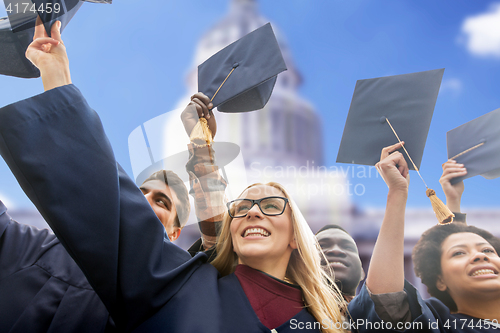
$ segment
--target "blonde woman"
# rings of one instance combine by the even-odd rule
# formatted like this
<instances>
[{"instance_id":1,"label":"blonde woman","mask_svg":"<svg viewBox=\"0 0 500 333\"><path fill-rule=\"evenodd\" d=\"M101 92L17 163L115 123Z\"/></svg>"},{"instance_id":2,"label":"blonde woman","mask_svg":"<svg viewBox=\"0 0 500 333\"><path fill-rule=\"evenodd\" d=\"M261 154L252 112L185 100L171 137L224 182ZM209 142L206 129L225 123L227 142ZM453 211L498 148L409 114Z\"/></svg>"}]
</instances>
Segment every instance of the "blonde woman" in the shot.
<instances>
[{"instance_id":1,"label":"blonde woman","mask_svg":"<svg viewBox=\"0 0 500 333\"><path fill-rule=\"evenodd\" d=\"M45 92L32 98L15 103L0 110L0 152L27 194L51 226L62 243L78 264L110 312L120 332L204 332L209 333L232 332L341 332L341 298L328 287L320 265L318 245L298 209L282 187L276 184L251 186L240 195L239 200L228 205L231 216L224 219L223 232L219 240L221 257L213 265L206 263L207 255L201 252L192 258L188 253L170 242L161 223L142 193L117 163L97 115L88 105L78 89L71 82L65 48L56 24L52 29L52 39L46 36L42 26L37 27L34 41L26 52L29 58L41 71ZM175 193L171 193L169 203L164 205L165 215L175 214Z\"/></svg>"},{"instance_id":2,"label":"blonde woman","mask_svg":"<svg viewBox=\"0 0 500 333\"><path fill-rule=\"evenodd\" d=\"M272 182L265 184L253 184L242 193L239 198L228 203L228 211L223 220L223 225L217 246L217 257L212 263L223 277L235 275L239 280L256 313L262 300L253 293L261 291L263 298L272 296L264 288L273 288L273 293L276 298L290 299L294 295L294 302L279 302L265 306L275 315L268 319L269 315L262 310L258 318L274 327L281 322L288 322L287 326L293 329L307 326L305 321L300 322L294 315L305 316L312 315L318 323L309 322L311 327L322 328L323 332L342 331L341 312L344 302L337 291L332 289L331 284L327 284L328 277L321 268L319 247L313 234L295 203L280 184ZM290 290L284 291L286 285Z\"/></svg>"}]
</instances>

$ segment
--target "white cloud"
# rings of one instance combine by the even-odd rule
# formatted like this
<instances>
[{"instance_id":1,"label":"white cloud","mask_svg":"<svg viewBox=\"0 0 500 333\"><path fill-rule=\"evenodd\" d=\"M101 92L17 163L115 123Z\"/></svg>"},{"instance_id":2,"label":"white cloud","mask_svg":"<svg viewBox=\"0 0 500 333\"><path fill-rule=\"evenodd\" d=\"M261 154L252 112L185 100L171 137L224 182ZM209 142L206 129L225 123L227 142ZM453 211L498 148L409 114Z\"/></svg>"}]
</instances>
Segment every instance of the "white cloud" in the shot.
<instances>
[{"instance_id":1,"label":"white cloud","mask_svg":"<svg viewBox=\"0 0 500 333\"><path fill-rule=\"evenodd\" d=\"M462 90L463 86L463 85L462 81L456 78L449 78L451 79L446 79L442 82L440 90L441 93L450 93L456 96L460 94Z\"/></svg>"},{"instance_id":2,"label":"white cloud","mask_svg":"<svg viewBox=\"0 0 500 333\"><path fill-rule=\"evenodd\" d=\"M492 56L500 59L500 3L496 3L491 5L488 12L468 17L463 22L461 30L464 35L459 39L465 43L468 51L475 55L482 56Z\"/></svg>"}]
</instances>

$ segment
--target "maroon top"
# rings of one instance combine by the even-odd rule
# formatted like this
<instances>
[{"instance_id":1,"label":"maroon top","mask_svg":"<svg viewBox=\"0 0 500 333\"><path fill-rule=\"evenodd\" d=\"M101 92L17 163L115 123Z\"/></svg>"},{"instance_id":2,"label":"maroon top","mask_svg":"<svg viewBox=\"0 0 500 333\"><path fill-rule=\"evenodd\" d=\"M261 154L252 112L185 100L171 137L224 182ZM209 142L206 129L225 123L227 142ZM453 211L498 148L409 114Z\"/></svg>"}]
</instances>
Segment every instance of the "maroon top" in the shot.
<instances>
[{"instance_id":1,"label":"maroon top","mask_svg":"<svg viewBox=\"0 0 500 333\"><path fill-rule=\"evenodd\" d=\"M304 306L301 288L285 282L245 265L237 265L235 273L254 311L261 322L270 329L275 328L286 322L302 310Z\"/></svg>"}]
</instances>

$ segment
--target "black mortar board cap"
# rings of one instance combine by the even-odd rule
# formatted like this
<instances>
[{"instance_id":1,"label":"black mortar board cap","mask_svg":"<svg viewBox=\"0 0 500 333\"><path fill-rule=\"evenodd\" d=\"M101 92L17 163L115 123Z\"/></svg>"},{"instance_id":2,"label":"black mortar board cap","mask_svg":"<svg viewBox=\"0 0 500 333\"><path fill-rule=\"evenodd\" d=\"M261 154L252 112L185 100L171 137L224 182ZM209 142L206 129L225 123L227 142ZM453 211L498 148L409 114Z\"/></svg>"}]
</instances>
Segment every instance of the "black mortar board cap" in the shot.
<instances>
[{"instance_id":1,"label":"black mortar board cap","mask_svg":"<svg viewBox=\"0 0 500 333\"><path fill-rule=\"evenodd\" d=\"M51 27L56 20L61 21L61 33L83 3L83 1L73 0L3 0L8 16L4 18L0 18L0 74L24 78L35 78L40 76L39 70L24 56L27 48L33 40L37 14L39 15L49 36ZM88 0L85 2L111 3L111 0L98 0L92 1Z\"/></svg>"},{"instance_id":2,"label":"black mortar board cap","mask_svg":"<svg viewBox=\"0 0 500 333\"><path fill-rule=\"evenodd\" d=\"M39 70L26 58L25 53L27 48L33 40L34 33L37 16L36 1L32 2L29 0L3 0L9 17L0 19L0 74L24 78L35 78L40 76ZM61 33L82 4L80 3L74 6L65 15L57 17L61 22ZM39 8L43 7L48 9L49 4L39 4ZM52 23L57 20L53 19ZM59 8L60 4L55 8Z\"/></svg>"},{"instance_id":3,"label":"black mortar board cap","mask_svg":"<svg viewBox=\"0 0 500 333\"><path fill-rule=\"evenodd\" d=\"M0 18L0 74L5 75L23 78L35 78L40 76L40 72L25 56L26 49L33 40L36 16L31 21L31 26L16 33L13 32L9 23L8 17Z\"/></svg>"},{"instance_id":4,"label":"black mortar board cap","mask_svg":"<svg viewBox=\"0 0 500 333\"><path fill-rule=\"evenodd\" d=\"M287 69L271 25L267 23L216 53L198 67L198 90L213 99L212 104L222 112L243 112L261 109L265 106L270 97L276 81L277 75Z\"/></svg>"},{"instance_id":5,"label":"black mortar board cap","mask_svg":"<svg viewBox=\"0 0 500 333\"><path fill-rule=\"evenodd\" d=\"M391 124L401 140L405 142L405 147L419 170L427 137L444 70L443 69L362 80L357 80L337 157L337 162L370 165L375 165L380 159L381 150L385 147L399 142L390 126ZM407 161L408 165L411 170L415 169L404 151L400 149Z\"/></svg>"},{"instance_id":6,"label":"black mortar board cap","mask_svg":"<svg viewBox=\"0 0 500 333\"><path fill-rule=\"evenodd\" d=\"M61 21L61 29L67 25L81 5L84 3L78 0L31 0L37 9L37 13L40 17L43 23L48 36L51 36L51 27L57 20ZM53 11L46 10L46 8L53 8ZM60 9L56 12L55 8L59 8Z\"/></svg>"},{"instance_id":7,"label":"black mortar board cap","mask_svg":"<svg viewBox=\"0 0 500 333\"><path fill-rule=\"evenodd\" d=\"M12 31L16 33L34 26L37 14L40 18L48 35L51 36L51 27L57 20L61 21L61 33L83 3L83 1L75 0L4 0L5 7L9 18Z\"/></svg>"},{"instance_id":8,"label":"black mortar board cap","mask_svg":"<svg viewBox=\"0 0 500 333\"><path fill-rule=\"evenodd\" d=\"M465 179L481 174L484 178L493 179L500 176L500 108L499 108L464 124L454 129L447 132L447 142L448 158L453 159L462 164L467 168L467 173L465 176L452 179L451 183L454 184Z\"/></svg>"},{"instance_id":9,"label":"black mortar board cap","mask_svg":"<svg viewBox=\"0 0 500 333\"><path fill-rule=\"evenodd\" d=\"M67 25L81 5L85 2L103 3L107 3L111 4L112 0L43 0L31 0L35 7L45 27L47 34L51 37L51 26L58 20L62 22L61 31ZM6 1L13 1L11 0L3 0Z\"/></svg>"}]
</instances>

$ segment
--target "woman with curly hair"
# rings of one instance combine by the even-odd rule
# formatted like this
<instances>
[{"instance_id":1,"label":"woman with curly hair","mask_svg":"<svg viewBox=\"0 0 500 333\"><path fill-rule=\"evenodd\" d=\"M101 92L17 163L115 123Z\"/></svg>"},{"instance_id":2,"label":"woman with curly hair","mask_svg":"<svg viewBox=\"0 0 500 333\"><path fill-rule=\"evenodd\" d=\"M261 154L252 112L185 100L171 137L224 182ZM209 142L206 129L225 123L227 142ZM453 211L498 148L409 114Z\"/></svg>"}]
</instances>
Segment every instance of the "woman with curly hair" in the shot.
<instances>
[{"instance_id":1,"label":"woman with curly hair","mask_svg":"<svg viewBox=\"0 0 500 333\"><path fill-rule=\"evenodd\" d=\"M462 223L453 223L446 225L437 225L424 232L413 250L413 260L415 273L427 287L429 294L442 302L453 312L467 312L466 308L480 300L479 308L475 305L474 314L480 308L484 306L491 309L495 307L489 305L480 297L482 288L487 288L489 282L494 283L499 274L498 267L494 263L498 261L498 253L500 253L500 240L487 231L473 226L469 226ZM474 264L470 264L470 270L466 271L468 276L461 275L455 269L461 265L467 266L471 260ZM467 245L473 241L477 242L478 246L468 248ZM480 287L479 291L474 289L475 283ZM468 288L474 292L467 296ZM466 297L470 295L471 301Z\"/></svg>"},{"instance_id":2,"label":"woman with curly hair","mask_svg":"<svg viewBox=\"0 0 500 333\"><path fill-rule=\"evenodd\" d=\"M424 301L414 287L404 280L404 217L409 181L407 164L402 154L396 151L401 145L397 144L383 149L377 168L389 187L386 211L381 228L372 256L366 282L360 294L349 305L349 310L360 332L371 332L378 328L384 331L427 332L497 332L500 327L500 259L499 255L500 244L497 238L485 231L462 223L435 226L424 233L414 250L415 270L435 298Z\"/></svg>"}]
</instances>

